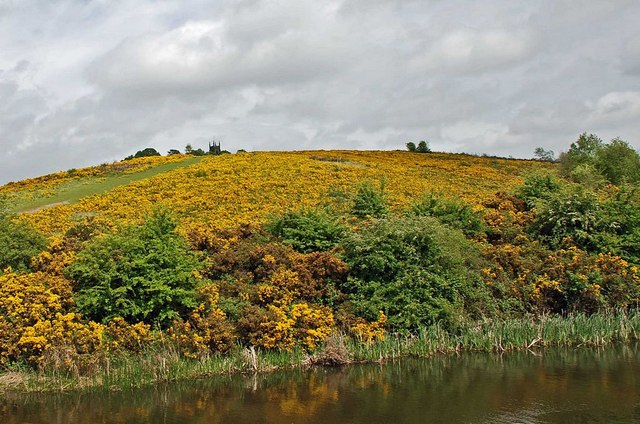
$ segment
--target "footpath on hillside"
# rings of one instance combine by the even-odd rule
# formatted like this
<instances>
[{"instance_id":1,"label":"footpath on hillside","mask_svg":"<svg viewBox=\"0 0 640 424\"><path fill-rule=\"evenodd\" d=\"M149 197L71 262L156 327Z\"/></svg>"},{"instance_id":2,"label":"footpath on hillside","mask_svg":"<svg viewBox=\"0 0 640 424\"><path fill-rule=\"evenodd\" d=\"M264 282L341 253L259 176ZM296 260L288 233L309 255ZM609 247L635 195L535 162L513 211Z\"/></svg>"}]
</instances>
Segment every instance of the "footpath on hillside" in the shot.
<instances>
[{"instance_id":1,"label":"footpath on hillside","mask_svg":"<svg viewBox=\"0 0 640 424\"><path fill-rule=\"evenodd\" d=\"M117 187L145 179L180 168L192 165L200 161L203 158L195 157L183 161L164 164L149 168L139 172L124 174L116 174L98 177L89 177L83 178L66 183L57 188L52 195L44 197L37 197L16 202L13 206L11 212L16 213L34 213L41 210L61 205L77 203L81 198L93 195L105 193Z\"/></svg>"}]
</instances>

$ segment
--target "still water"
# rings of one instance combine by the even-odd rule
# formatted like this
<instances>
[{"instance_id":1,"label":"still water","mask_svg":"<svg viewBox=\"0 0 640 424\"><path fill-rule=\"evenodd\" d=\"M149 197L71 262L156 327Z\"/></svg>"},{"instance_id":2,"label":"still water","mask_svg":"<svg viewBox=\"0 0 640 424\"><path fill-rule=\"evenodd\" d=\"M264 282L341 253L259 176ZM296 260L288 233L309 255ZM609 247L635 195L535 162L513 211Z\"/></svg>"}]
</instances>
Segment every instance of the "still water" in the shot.
<instances>
[{"instance_id":1,"label":"still water","mask_svg":"<svg viewBox=\"0 0 640 424\"><path fill-rule=\"evenodd\" d=\"M640 350L636 347L599 350L549 350L544 352L489 355L469 354L420 360L405 360L383 365L350 366L345 368L282 372L268 375L227 377L170 384L142 390L99 394L23 395L0 399L0 423L306 423L640 423Z\"/></svg>"}]
</instances>

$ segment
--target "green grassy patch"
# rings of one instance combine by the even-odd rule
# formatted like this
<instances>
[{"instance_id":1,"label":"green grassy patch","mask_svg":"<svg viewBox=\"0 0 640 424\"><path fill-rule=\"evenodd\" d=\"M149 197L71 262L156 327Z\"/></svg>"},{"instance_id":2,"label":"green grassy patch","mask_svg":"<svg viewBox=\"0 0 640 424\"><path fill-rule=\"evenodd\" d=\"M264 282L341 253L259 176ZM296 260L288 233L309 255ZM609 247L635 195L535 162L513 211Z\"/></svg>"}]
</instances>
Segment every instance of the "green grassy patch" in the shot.
<instances>
[{"instance_id":1,"label":"green grassy patch","mask_svg":"<svg viewBox=\"0 0 640 424\"><path fill-rule=\"evenodd\" d=\"M9 212L17 213L32 212L49 207L61 204L72 204L85 197L104 193L117 187L148 178L180 168L192 165L198 162L203 158L195 157L178 162L163 164L134 173L115 173L105 176L80 178L61 184L55 188L50 195L38 196L26 191L16 193Z\"/></svg>"}]
</instances>

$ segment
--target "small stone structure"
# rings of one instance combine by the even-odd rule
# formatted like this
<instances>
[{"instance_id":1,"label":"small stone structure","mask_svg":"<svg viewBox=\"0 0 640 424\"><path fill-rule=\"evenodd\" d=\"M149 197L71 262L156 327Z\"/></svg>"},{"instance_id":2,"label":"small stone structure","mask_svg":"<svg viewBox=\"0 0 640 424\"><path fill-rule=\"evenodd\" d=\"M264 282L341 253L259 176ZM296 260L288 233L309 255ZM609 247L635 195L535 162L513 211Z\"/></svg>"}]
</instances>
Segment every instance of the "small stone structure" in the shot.
<instances>
[{"instance_id":1,"label":"small stone structure","mask_svg":"<svg viewBox=\"0 0 640 424\"><path fill-rule=\"evenodd\" d=\"M221 147L220 142L216 142L214 139L214 141L209 143L209 154L216 155L222 154L221 153Z\"/></svg>"}]
</instances>

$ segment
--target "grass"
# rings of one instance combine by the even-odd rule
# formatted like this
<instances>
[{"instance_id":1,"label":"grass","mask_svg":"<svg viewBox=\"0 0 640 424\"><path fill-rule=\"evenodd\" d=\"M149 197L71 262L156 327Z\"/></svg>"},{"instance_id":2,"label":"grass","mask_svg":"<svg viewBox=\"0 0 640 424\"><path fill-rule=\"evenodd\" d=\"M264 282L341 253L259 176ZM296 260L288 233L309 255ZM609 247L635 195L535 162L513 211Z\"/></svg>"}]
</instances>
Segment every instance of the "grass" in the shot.
<instances>
[{"instance_id":1,"label":"grass","mask_svg":"<svg viewBox=\"0 0 640 424\"><path fill-rule=\"evenodd\" d=\"M71 204L77 202L81 199L88 196L104 193L119 186L152 177L156 175L194 164L200 161L201 157L192 157L179 162L175 162L164 164L149 168L139 172L131 173L115 173L102 177L89 177L76 179L62 184L57 187L51 195L30 198L29 196L22 196L18 195L13 202L10 212L15 213L19 213L36 211L51 206L62 204Z\"/></svg>"},{"instance_id":2,"label":"grass","mask_svg":"<svg viewBox=\"0 0 640 424\"><path fill-rule=\"evenodd\" d=\"M438 325L427 327L412 335L390 335L383 340L367 344L338 335L332 336L323 347L311 355L299 349L291 351L269 351L249 349L238 346L228 354L211 356L197 360L182 358L171 344L155 345L138 354L130 353L101 358L96 369L81 374L67 370L53 369L38 372L24 367L15 366L0 376L0 391L29 392L78 390L124 390L163 382L188 380L216 375L239 373L258 373L284 369L302 368L314 365L333 365L353 363L384 362L406 357L427 358L437 355L465 352L503 352L541 349L551 347L601 347L638 341L640 332L640 312L628 313L584 315L578 314L567 317L549 316L533 319L517 319L469 324L452 333Z\"/></svg>"},{"instance_id":3,"label":"grass","mask_svg":"<svg viewBox=\"0 0 640 424\"><path fill-rule=\"evenodd\" d=\"M622 313L614 314L596 314L589 316L582 314L572 315L568 317L546 316L534 319L525 318L502 321L476 323L464 326L455 333L448 332L443 327L436 325L424 328L415 335L403 336L397 335L370 345L352 342L348 346L352 360L359 362L386 361L406 356L419 357L427 357L439 354L466 352L493 352L500 353L509 351L530 350L551 347L600 347L623 343L629 343L640 339L640 313L634 312L629 314Z\"/></svg>"}]
</instances>

